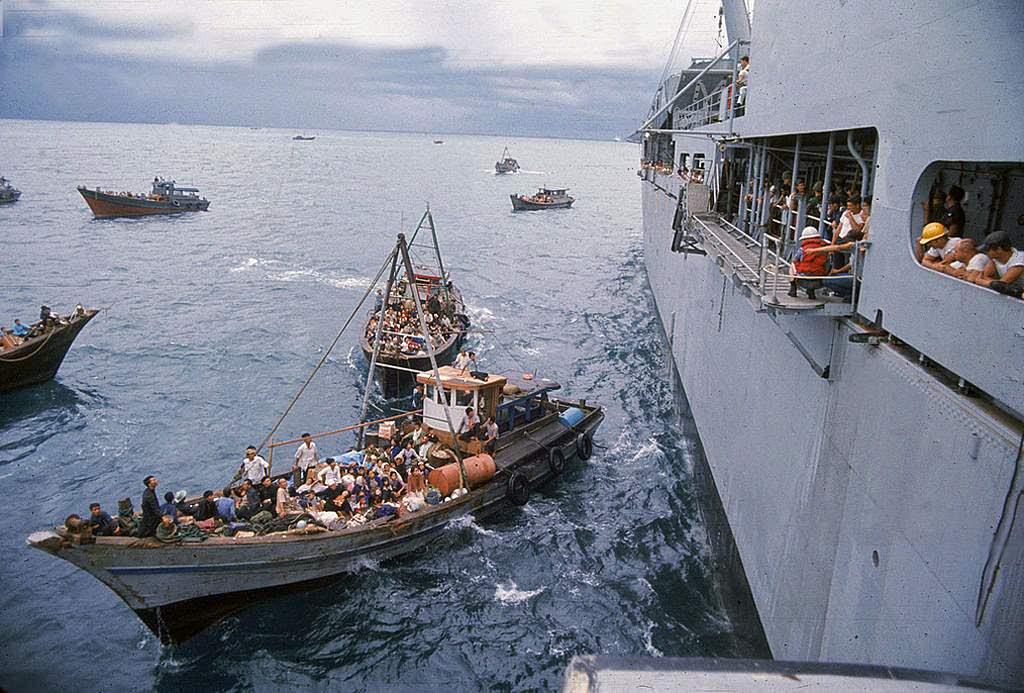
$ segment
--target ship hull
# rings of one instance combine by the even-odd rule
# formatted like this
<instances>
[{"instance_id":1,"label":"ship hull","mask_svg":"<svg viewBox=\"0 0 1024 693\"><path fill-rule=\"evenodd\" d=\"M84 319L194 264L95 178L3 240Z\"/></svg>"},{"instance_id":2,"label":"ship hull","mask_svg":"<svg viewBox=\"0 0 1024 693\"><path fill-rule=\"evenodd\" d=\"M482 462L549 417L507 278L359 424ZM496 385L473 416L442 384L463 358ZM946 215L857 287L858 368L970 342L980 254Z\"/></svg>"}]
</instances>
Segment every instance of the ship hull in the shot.
<instances>
[{"instance_id":1,"label":"ship hull","mask_svg":"<svg viewBox=\"0 0 1024 693\"><path fill-rule=\"evenodd\" d=\"M1019 576L1024 560L1024 537L1019 526L1002 537L992 535L1005 512L1004 499L1014 484L1022 424L983 401L965 396L899 345L852 343L864 329L852 319L782 316L758 309L710 257L672 252L673 223L680 183L677 177L650 176L642 185L645 266L655 305L704 451L723 531L735 543L733 566L742 573L771 654L778 659L867 663L953 671L1018 685L1024 680L1024 637L1019 625L1024 619L1024 587ZM994 584L985 609L978 604L992 555L999 554L1004 573Z\"/></svg>"},{"instance_id":2,"label":"ship hull","mask_svg":"<svg viewBox=\"0 0 1024 693\"><path fill-rule=\"evenodd\" d=\"M451 522L466 517L481 519L508 508L507 479L512 469L526 476L532 489L554 478L544 446L562 448L568 460L577 459L576 439L582 433L592 436L603 419L602 410L589 407L583 420L571 430L552 415L531 425L529 437L519 436L498 451L499 473L494 479L457 500L423 509L389 521L378 520L362 528L295 537L212 538L202 543L146 548L126 548L134 539L102 538L91 544L71 544L50 531L29 536L29 544L70 562L88 572L112 589L164 642L180 642L235 610L252 604L255 599L285 591L307 589L342 574L356 572L368 561L379 561L418 551L446 530Z\"/></svg>"},{"instance_id":3,"label":"ship hull","mask_svg":"<svg viewBox=\"0 0 1024 693\"><path fill-rule=\"evenodd\" d=\"M514 211L532 211L552 209L570 208L575 200L571 198L564 202L541 203L528 200L516 195L510 195L510 197Z\"/></svg>"},{"instance_id":4,"label":"ship hull","mask_svg":"<svg viewBox=\"0 0 1024 693\"><path fill-rule=\"evenodd\" d=\"M29 340L15 349L0 354L0 392L3 392L47 381L55 376L78 334L99 311L91 310L83 317L72 320L66 325L62 325L49 334Z\"/></svg>"},{"instance_id":5,"label":"ship hull","mask_svg":"<svg viewBox=\"0 0 1024 693\"><path fill-rule=\"evenodd\" d=\"M0 193L0 204L9 204L18 201L21 195L21 191L16 191L9 193Z\"/></svg>"},{"instance_id":6,"label":"ship hull","mask_svg":"<svg viewBox=\"0 0 1024 693\"><path fill-rule=\"evenodd\" d=\"M179 214L188 212L207 211L209 206L209 201L203 199L185 202L171 201L162 201L108 194L100 191L83 188L78 188L80 193L96 218L137 217L159 215Z\"/></svg>"}]
</instances>

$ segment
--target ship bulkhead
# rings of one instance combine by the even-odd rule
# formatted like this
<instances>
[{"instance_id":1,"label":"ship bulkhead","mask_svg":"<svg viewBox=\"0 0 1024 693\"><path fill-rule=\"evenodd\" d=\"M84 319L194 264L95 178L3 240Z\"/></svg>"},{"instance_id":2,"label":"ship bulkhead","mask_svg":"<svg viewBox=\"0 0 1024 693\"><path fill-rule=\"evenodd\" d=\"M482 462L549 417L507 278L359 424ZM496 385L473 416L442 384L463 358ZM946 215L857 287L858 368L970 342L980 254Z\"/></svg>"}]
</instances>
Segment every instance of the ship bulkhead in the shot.
<instances>
[{"instance_id":1,"label":"ship bulkhead","mask_svg":"<svg viewBox=\"0 0 1024 693\"><path fill-rule=\"evenodd\" d=\"M1024 248L1024 145L1016 119L1024 102L1022 78L1001 79L1006 61L1024 57L1018 3L984 2L955 9L904 2L873 6L829 1L809 7L780 2L759 4L748 31L713 65L697 62L665 81L659 103L668 107L640 132L644 251L648 279L722 509L768 645L777 659L881 664L955 672L1005 684L1024 685L1024 519L1021 514L1024 425L1024 301L921 266L918 238L925 223L944 214L930 199L963 189L964 234L979 240L995 230L1008 232L1015 248ZM830 237L826 196L872 199L868 235L845 256L852 266L809 298L806 281L790 296L790 264L809 225ZM752 58L746 94L732 93L733 64L743 54ZM936 105L939 92L957 94L955 108ZM942 44L939 54L920 48Z\"/></svg>"}]
</instances>

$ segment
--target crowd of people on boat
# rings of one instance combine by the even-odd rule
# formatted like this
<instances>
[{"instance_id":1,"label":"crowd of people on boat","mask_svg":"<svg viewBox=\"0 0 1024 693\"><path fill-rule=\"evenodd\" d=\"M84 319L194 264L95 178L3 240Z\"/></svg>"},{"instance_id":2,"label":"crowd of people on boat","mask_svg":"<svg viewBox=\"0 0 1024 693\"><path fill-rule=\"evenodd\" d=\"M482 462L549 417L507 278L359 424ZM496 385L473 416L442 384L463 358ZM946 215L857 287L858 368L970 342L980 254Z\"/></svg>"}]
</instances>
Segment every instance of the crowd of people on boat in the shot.
<instances>
[{"instance_id":1,"label":"crowd of people on boat","mask_svg":"<svg viewBox=\"0 0 1024 693\"><path fill-rule=\"evenodd\" d=\"M69 533L153 539L165 543L203 541L212 536L251 536L282 532L322 532L357 527L376 519L402 515L457 498L463 491L457 489L445 498L428 482L435 465L455 462L454 454L425 422L420 422L411 430L373 443L361 450L322 459L310 433L303 434L288 474L271 475L270 466L253 445L248 447L231 483L222 489L206 490L200 498L188 499L186 490L158 494L158 478L152 475L146 477L138 512L130 497L119 501L115 518L98 503L91 503L87 516L69 515L64 526ZM467 417L459 429L459 438L478 437L490 451L499 432L492 418L482 423L467 409Z\"/></svg>"},{"instance_id":2,"label":"crowd of people on boat","mask_svg":"<svg viewBox=\"0 0 1024 693\"><path fill-rule=\"evenodd\" d=\"M0 352L18 347L27 340L46 334L51 328L61 325L67 325L73 320L86 316L86 310L82 304L77 304L72 314L67 316L60 315L47 306L41 306L39 320L29 325L22 323L20 319L15 318L12 327L0 327Z\"/></svg>"},{"instance_id":3,"label":"crowd of people on boat","mask_svg":"<svg viewBox=\"0 0 1024 693\"><path fill-rule=\"evenodd\" d=\"M365 337L371 349L375 342L379 321L383 319L381 330L381 352L390 355L403 355L409 357L425 356L428 352L413 299L405 298L407 283L403 280L386 305L381 290L377 290L377 302L374 312L366 326ZM428 327L431 347L436 348L444 344L465 326L457 313L453 301L443 301L436 291L423 305L424 317Z\"/></svg>"},{"instance_id":4,"label":"crowd of people on boat","mask_svg":"<svg viewBox=\"0 0 1024 693\"><path fill-rule=\"evenodd\" d=\"M963 205L965 190L953 184L945 193L937 185L928 200L922 203L927 221L915 245L919 261L925 267L1004 294L1024 299L1024 249L1015 248L1009 234L998 229L979 240L968 233L967 215Z\"/></svg>"}]
</instances>

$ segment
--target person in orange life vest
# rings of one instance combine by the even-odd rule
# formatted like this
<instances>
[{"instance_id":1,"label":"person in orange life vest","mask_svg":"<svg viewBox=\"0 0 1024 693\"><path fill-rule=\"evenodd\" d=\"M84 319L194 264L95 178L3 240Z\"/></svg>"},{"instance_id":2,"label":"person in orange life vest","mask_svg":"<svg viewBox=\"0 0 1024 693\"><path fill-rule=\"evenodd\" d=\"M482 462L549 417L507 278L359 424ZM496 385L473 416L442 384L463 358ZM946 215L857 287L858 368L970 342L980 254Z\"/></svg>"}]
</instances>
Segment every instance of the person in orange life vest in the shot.
<instances>
[{"instance_id":1,"label":"person in orange life vest","mask_svg":"<svg viewBox=\"0 0 1024 693\"><path fill-rule=\"evenodd\" d=\"M816 299L815 291L822 286L822 277L828 274L827 265L827 255L822 253L815 253L807 252L827 245L816 228L812 226L808 226L801 232L800 239L801 246L794 259L791 269L791 274L818 277L814 279L791 279L788 295L796 298L798 285L802 286L806 291L808 299Z\"/></svg>"}]
</instances>

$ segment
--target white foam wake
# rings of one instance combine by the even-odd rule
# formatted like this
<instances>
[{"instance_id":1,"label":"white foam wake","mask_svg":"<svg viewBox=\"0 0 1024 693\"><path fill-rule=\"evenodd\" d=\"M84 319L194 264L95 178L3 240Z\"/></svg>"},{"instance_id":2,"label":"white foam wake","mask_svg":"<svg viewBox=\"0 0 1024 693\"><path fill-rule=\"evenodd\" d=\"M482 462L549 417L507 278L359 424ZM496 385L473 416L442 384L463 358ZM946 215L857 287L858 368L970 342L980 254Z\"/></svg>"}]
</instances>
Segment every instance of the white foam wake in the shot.
<instances>
[{"instance_id":1,"label":"white foam wake","mask_svg":"<svg viewBox=\"0 0 1024 693\"><path fill-rule=\"evenodd\" d=\"M543 592L546 588L542 587L535 590L520 590L514 581L509 581L509 583L497 583L495 592L494 599L504 605L513 605L522 603Z\"/></svg>"}]
</instances>

